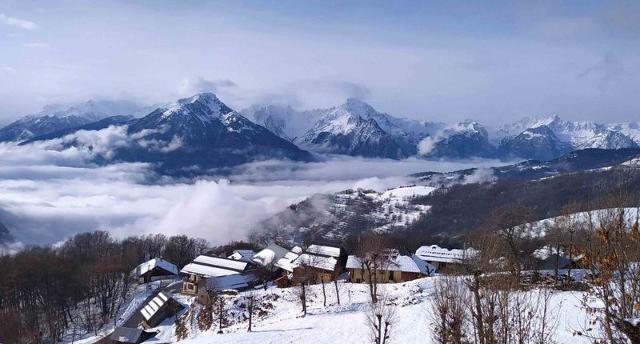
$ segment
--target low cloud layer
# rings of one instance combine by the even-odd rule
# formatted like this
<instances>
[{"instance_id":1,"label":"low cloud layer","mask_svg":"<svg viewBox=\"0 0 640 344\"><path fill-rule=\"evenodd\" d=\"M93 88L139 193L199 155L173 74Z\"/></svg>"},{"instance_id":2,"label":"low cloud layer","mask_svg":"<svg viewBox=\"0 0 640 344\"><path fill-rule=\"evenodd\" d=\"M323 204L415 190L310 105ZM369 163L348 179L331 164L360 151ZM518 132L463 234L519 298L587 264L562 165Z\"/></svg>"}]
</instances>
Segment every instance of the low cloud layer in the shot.
<instances>
[{"instance_id":1,"label":"low cloud layer","mask_svg":"<svg viewBox=\"0 0 640 344\"><path fill-rule=\"evenodd\" d=\"M141 163L126 163L98 166L89 163L91 155L97 151L108 156L110 147L121 144L117 130L113 128L98 134L81 133L74 138L90 141L94 151L70 148L55 142L17 146L10 144L0 144L0 222L4 223L19 241L29 244L44 244L58 242L76 233L100 229L109 231L120 237L145 233L186 234L204 238L215 244L243 238L257 222L315 193L333 192L355 187L380 190L408 183L407 174L426 170L445 171L480 165L493 165L493 161L477 161L465 163L437 162L414 159L399 161L376 159L333 157L323 161L309 164L277 161L258 162L238 167L230 180L205 178L188 182L167 181L150 185L147 180L149 166Z\"/></svg>"}]
</instances>

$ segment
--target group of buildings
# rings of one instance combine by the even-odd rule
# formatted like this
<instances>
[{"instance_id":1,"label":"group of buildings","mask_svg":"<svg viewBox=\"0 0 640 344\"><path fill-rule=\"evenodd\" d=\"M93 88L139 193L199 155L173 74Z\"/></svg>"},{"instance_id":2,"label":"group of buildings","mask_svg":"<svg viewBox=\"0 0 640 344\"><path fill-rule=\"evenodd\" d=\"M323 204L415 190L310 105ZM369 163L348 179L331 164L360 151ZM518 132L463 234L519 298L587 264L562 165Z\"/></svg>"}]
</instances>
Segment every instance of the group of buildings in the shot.
<instances>
[{"instance_id":1,"label":"group of buildings","mask_svg":"<svg viewBox=\"0 0 640 344\"><path fill-rule=\"evenodd\" d=\"M302 283L314 284L341 279L354 283L362 283L368 281L371 274L375 274L375 280L382 283L404 282L430 275L452 264L461 264L465 257L473 251L442 248L436 245L420 247L412 256L400 255L398 251L393 249L385 250L376 256L373 271L370 264L371 257L361 257L346 254L345 250L338 247L314 244L304 249L298 246L287 248L274 243L257 252L250 250L236 250L226 257L200 255L180 269L170 262L160 258L155 258L142 263L133 270L132 274L140 284L166 279L181 279L181 286L175 291L188 295L196 296L201 303L208 302L211 292L241 291L271 282L282 288L288 287ZM153 335L148 330L156 326L166 319L177 314L181 308L180 304L173 299L170 292L163 289L152 295L140 305L138 312L134 317L137 326L116 328L110 337L110 343L138 343Z\"/></svg>"}]
</instances>

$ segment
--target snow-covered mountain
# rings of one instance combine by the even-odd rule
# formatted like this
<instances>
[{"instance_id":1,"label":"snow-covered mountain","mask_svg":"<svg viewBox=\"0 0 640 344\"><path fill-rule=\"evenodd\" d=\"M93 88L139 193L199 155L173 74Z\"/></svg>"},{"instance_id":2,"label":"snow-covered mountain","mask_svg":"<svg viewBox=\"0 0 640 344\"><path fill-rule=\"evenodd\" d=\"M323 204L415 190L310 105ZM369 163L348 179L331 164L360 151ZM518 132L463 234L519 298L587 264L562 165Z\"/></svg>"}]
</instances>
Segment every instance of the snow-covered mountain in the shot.
<instances>
[{"instance_id":1,"label":"snow-covered mountain","mask_svg":"<svg viewBox=\"0 0 640 344\"><path fill-rule=\"evenodd\" d=\"M294 141L298 137L302 135L313 126L316 121L322 116L322 110L301 111L297 111L288 105L276 104L268 104L270 105L253 106L248 109L241 111L256 123L261 125L270 130L277 135L290 141Z\"/></svg>"},{"instance_id":2,"label":"snow-covered mountain","mask_svg":"<svg viewBox=\"0 0 640 344\"><path fill-rule=\"evenodd\" d=\"M601 124L589 121L569 121L563 120L557 116L550 116L541 118L526 118L511 124L506 125L497 131L495 139L500 141L500 151L526 158L542 158L556 157L567 151L558 145L558 141L566 145L570 149L575 150L591 148L613 149L628 148L638 148L638 142L631 137L640 138L640 130L637 123L615 124ZM554 149L544 149L544 145L540 146L543 151L536 151L535 146L542 144L540 135L521 135L530 132L535 129L539 134L543 131L547 132L547 143L556 146L557 156L548 156ZM531 149L510 150L516 138L520 149L528 145ZM550 137L546 129L537 129L545 126L555 137ZM534 141L527 143L527 139Z\"/></svg>"},{"instance_id":3,"label":"snow-covered mountain","mask_svg":"<svg viewBox=\"0 0 640 344\"><path fill-rule=\"evenodd\" d=\"M290 142L279 137L263 127L252 122L227 106L211 93L201 93L189 98L181 99L165 107L159 108L147 115L130 123L127 128L127 133L133 141L131 145L119 148L115 155L116 159L128 161L140 161L160 164L164 171L171 173L181 173L187 170L199 170L232 166L256 160L272 159L311 160L311 154L300 149Z\"/></svg>"},{"instance_id":4,"label":"snow-covered mountain","mask_svg":"<svg viewBox=\"0 0 640 344\"><path fill-rule=\"evenodd\" d=\"M418 146L418 152L421 156L428 157L464 158L475 157L484 157L488 158L495 157L496 151L495 147L489 142L489 138L487 130L477 122L468 120L457 124L448 126L440 130L431 136L427 137L420 142Z\"/></svg>"},{"instance_id":5,"label":"snow-covered mountain","mask_svg":"<svg viewBox=\"0 0 640 344\"><path fill-rule=\"evenodd\" d=\"M379 112L367 103L351 98L341 105L327 109L321 109L306 111L296 111L286 106L269 106L255 107L248 110L252 118L275 133L304 147L317 152L358 156L391 158L396 159L415 155L417 143L423 138L434 133L443 127L443 124L426 122L394 117L388 114Z\"/></svg>"},{"instance_id":6,"label":"snow-covered mountain","mask_svg":"<svg viewBox=\"0 0 640 344\"><path fill-rule=\"evenodd\" d=\"M549 127L545 125L541 125L536 127L526 129L515 137L508 137L504 138L499 147L499 155L509 158L514 157L523 157L532 159L545 160L552 159L571 151L571 144L561 141Z\"/></svg>"},{"instance_id":7,"label":"snow-covered mountain","mask_svg":"<svg viewBox=\"0 0 640 344\"><path fill-rule=\"evenodd\" d=\"M59 131L82 126L112 116L121 116L140 115L146 108L130 101L122 100L90 100L82 103L70 105L51 105L45 106L41 112L20 119L0 129L0 141L15 141L19 142L28 140L38 136L45 135Z\"/></svg>"}]
</instances>

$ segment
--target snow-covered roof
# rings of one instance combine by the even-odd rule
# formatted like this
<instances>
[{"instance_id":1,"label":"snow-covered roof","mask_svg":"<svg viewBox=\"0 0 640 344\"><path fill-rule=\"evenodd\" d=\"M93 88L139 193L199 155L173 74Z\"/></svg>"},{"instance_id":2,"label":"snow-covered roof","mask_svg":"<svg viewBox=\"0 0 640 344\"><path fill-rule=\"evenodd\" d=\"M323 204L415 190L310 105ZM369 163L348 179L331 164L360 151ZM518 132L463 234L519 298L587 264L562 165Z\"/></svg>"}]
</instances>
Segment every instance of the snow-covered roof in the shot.
<instances>
[{"instance_id":1,"label":"snow-covered roof","mask_svg":"<svg viewBox=\"0 0 640 344\"><path fill-rule=\"evenodd\" d=\"M169 297L162 292L159 292L157 296L152 299L141 311L143 316L147 321L153 317L157 312L160 309L169 301Z\"/></svg>"},{"instance_id":2,"label":"snow-covered roof","mask_svg":"<svg viewBox=\"0 0 640 344\"><path fill-rule=\"evenodd\" d=\"M143 275L157 267L161 268L166 271L172 274L178 274L178 269L174 264L160 258L154 258L142 263L135 268L132 272L137 278Z\"/></svg>"},{"instance_id":3,"label":"snow-covered roof","mask_svg":"<svg viewBox=\"0 0 640 344\"><path fill-rule=\"evenodd\" d=\"M432 245L430 246L422 246L418 248L415 254L419 258L428 262L456 263L461 263L463 259L473 256L478 252L471 248L465 250L459 249L451 249L443 248L437 245Z\"/></svg>"},{"instance_id":4,"label":"snow-covered roof","mask_svg":"<svg viewBox=\"0 0 640 344\"><path fill-rule=\"evenodd\" d=\"M328 256L336 258L340 257L341 250L339 248L328 246L318 245L312 244L306 249L305 253L308 253L316 255Z\"/></svg>"},{"instance_id":5,"label":"snow-covered roof","mask_svg":"<svg viewBox=\"0 0 640 344\"><path fill-rule=\"evenodd\" d=\"M193 263L228 269L240 271L244 271L247 265L247 262L233 260L224 258L208 256L204 255L201 255L194 259Z\"/></svg>"},{"instance_id":6,"label":"snow-covered roof","mask_svg":"<svg viewBox=\"0 0 640 344\"><path fill-rule=\"evenodd\" d=\"M294 267L293 263L299 256L299 255L293 252L287 252L287 254L276 262L274 265L282 269L287 271L292 272Z\"/></svg>"},{"instance_id":7,"label":"snow-covered roof","mask_svg":"<svg viewBox=\"0 0 640 344\"><path fill-rule=\"evenodd\" d=\"M252 273L246 273L242 274L237 274L224 276L213 278L207 279L207 286L212 289L216 290L235 289L237 290L242 289L249 287L250 282L254 281L258 278Z\"/></svg>"},{"instance_id":8,"label":"snow-covered roof","mask_svg":"<svg viewBox=\"0 0 640 344\"><path fill-rule=\"evenodd\" d=\"M221 268L206 265L191 263L185 266L181 271L181 273L190 274L200 275L206 277L216 277L237 274L241 273L239 271Z\"/></svg>"},{"instance_id":9,"label":"snow-covered roof","mask_svg":"<svg viewBox=\"0 0 640 344\"><path fill-rule=\"evenodd\" d=\"M274 244L270 244L268 247L255 254L252 258L252 261L262 266L266 266L272 264L276 264L273 262L278 262L282 258L290 251L278 245Z\"/></svg>"},{"instance_id":10,"label":"snow-covered roof","mask_svg":"<svg viewBox=\"0 0 640 344\"><path fill-rule=\"evenodd\" d=\"M252 250L234 250L232 254L226 258L230 259L244 261L249 262L253 259L251 258L257 253Z\"/></svg>"},{"instance_id":11,"label":"snow-covered roof","mask_svg":"<svg viewBox=\"0 0 640 344\"><path fill-rule=\"evenodd\" d=\"M293 267L296 267L304 265L324 270L334 271L337 263L337 261L334 257L330 257L314 255L308 254L309 253L304 253L297 258L293 263Z\"/></svg>"},{"instance_id":12,"label":"snow-covered roof","mask_svg":"<svg viewBox=\"0 0 640 344\"><path fill-rule=\"evenodd\" d=\"M416 263L411 257L407 256L397 255L399 256L387 257L387 261L382 264L382 269L388 271L392 271L413 272L418 273L422 272ZM361 261L359 257L353 255L349 255L347 259L346 269L354 268L358 269L362 268Z\"/></svg>"}]
</instances>

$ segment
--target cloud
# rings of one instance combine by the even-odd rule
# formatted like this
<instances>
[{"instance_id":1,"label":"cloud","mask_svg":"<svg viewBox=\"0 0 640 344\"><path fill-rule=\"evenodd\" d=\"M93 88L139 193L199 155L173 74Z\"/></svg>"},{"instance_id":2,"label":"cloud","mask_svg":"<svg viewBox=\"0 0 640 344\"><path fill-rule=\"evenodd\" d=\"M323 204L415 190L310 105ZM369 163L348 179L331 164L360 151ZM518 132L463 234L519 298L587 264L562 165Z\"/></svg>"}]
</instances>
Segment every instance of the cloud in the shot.
<instances>
[{"instance_id":1,"label":"cloud","mask_svg":"<svg viewBox=\"0 0 640 344\"><path fill-rule=\"evenodd\" d=\"M239 166L229 179L200 178L192 181L160 180L153 184L149 183L150 166L142 163L116 163L105 166L94 165L90 159L96 154L109 156L110 149L130 143L122 138L123 127L112 127L98 132L82 132L57 140L20 146L4 143L0 144L0 222L4 223L19 241L29 244L58 242L76 233L101 229L120 237L150 233L183 234L205 238L214 244L245 238L254 225L285 208L314 194L332 192L358 187L382 191L387 188L410 183L407 174L429 170L446 171L480 165L494 165L495 161L481 160L464 163L440 162L411 159L400 161L342 157L332 157L324 161L307 164L283 161L264 161ZM66 145L72 140L85 143L79 148Z\"/></svg>"},{"instance_id":2,"label":"cloud","mask_svg":"<svg viewBox=\"0 0 640 344\"><path fill-rule=\"evenodd\" d=\"M602 91L606 90L611 84L613 82L627 74L622 63L614 53L610 51L605 54L600 61L593 66L585 69L584 71L580 73L579 77L582 78L593 76L597 79L598 89Z\"/></svg>"},{"instance_id":3,"label":"cloud","mask_svg":"<svg viewBox=\"0 0 640 344\"><path fill-rule=\"evenodd\" d=\"M178 87L178 94L185 96L189 96L198 93L207 92L211 92L216 93L220 90L226 88L232 88L237 86L236 83L228 79L210 80L200 77L192 79L188 78L184 78L180 83Z\"/></svg>"},{"instance_id":4,"label":"cloud","mask_svg":"<svg viewBox=\"0 0 640 344\"><path fill-rule=\"evenodd\" d=\"M26 20L9 16L5 15L4 13L0 13L0 23L4 23L6 25L12 26L27 30L33 30L37 28L38 26L37 24L31 21Z\"/></svg>"},{"instance_id":5,"label":"cloud","mask_svg":"<svg viewBox=\"0 0 640 344\"><path fill-rule=\"evenodd\" d=\"M23 47L33 49L42 49L47 48L50 46L46 43L40 42L31 42L23 44Z\"/></svg>"}]
</instances>

